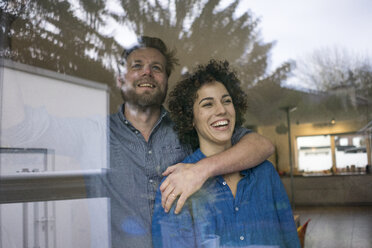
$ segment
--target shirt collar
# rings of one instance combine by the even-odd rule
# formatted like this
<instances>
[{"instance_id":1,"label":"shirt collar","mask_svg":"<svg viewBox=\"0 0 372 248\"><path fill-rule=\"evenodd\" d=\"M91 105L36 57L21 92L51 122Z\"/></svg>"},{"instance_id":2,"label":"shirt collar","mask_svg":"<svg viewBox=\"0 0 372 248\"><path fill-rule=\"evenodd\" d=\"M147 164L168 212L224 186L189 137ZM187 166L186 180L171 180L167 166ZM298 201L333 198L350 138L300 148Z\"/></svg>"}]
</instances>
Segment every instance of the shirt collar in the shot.
<instances>
[{"instance_id":1,"label":"shirt collar","mask_svg":"<svg viewBox=\"0 0 372 248\"><path fill-rule=\"evenodd\" d=\"M197 162L198 161L206 157L201 151L199 147L193 154L194 157L197 158ZM247 178L250 174L250 169L248 169L240 171L241 175L243 175L243 178ZM220 176L216 176L215 179L220 183L226 182L225 181L222 175L218 175Z\"/></svg>"},{"instance_id":2,"label":"shirt collar","mask_svg":"<svg viewBox=\"0 0 372 248\"><path fill-rule=\"evenodd\" d=\"M125 104L123 103L120 107L119 111L119 115L120 119L125 122L130 123L127 119L124 114ZM157 123L160 123L164 118L168 117L168 112L163 106L159 107L161 108L160 115L159 119Z\"/></svg>"}]
</instances>

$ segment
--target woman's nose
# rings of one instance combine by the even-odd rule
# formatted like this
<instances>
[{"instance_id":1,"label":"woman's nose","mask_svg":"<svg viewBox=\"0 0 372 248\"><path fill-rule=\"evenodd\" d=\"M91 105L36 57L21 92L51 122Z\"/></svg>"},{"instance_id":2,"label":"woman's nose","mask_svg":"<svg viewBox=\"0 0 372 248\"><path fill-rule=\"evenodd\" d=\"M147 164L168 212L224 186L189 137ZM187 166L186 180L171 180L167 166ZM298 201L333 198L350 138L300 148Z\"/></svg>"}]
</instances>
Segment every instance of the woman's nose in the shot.
<instances>
[{"instance_id":1,"label":"woman's nose","mask_svg":"<svg viewBox=\"0 0 372 248\"><path fill-rule=\"evenodd\" d=\"M216 114L219 115L224 114L226 113L226 109L224 105L220 103L218 105L217 103L216 110Z\"/></svg>"}]
</instances>

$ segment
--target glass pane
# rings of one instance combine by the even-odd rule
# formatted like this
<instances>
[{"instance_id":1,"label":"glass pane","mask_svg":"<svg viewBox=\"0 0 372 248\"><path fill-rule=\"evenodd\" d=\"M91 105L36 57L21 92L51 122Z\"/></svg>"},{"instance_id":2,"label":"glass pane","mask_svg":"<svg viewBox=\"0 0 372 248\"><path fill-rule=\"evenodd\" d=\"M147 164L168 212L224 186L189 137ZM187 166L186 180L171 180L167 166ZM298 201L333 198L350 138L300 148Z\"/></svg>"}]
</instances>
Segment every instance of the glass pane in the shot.
<instances>
[{"instance_id":1,"label":"glass pane","mask_svg":"<svg viewBox=\"0 0 372 248\"><path fill-rule=\"evenodd\" d=\"M54 170L54 156L53 152L46 149L26 149L4 148L0 148L0 176L9 175L13 175L29 173L34 173Z\"/></svg>"},{"instance_id":2,"label":"glass pane","mask_svg":"<svg viewBox=\"0 0 372 248\"><path fill-rule=\"evenodd\" d=\"M0 247L12 248L27 247L50 248L79 247L79 248L92 247L109 247L108 209L108 201L104 198L96 198L94 199L64 200L60 201L36 202L5 204L0 204Z\"/></svg>"},{"instance_id":3,"label":"glass pane","mask_svg":"<svg viewBox=\"0 0 372 248\"><path fill-rule=\"evenodd\" d=\"M132 202L123 197L132 191L130 187L121 187L124 180L111 170L117 163L127 165L131 159L118 159L116 155L134 146L132 141L108 145L107 137L117 137L107 126L107 116L117 112L124 101L116 79L125 75L121 64L123 49L135 44L139 35L160 37L171 51L175 49L179 61L168 80L170 92L182 75L192 71L195 66L206 63L210 58L227 60L237 73L243 89L247 92L249 109L245 113L245 125L268 137L276 145L275 168L284 174L290 171L290 162L297 158L298 170L306 172L330 170L336 156L337 167L341 170L355 166L357 171L365 162L361 137L339 136L339 151L331 150L331 136L343 133L355 133L371 122L372 77L371 54L365 52L361 45L339 37L330 25L329 18L353 21L327 3L313 5L313 1L301 2L301 6L280 4L284 8L276 16L269 13L276 2L217 0L183 0L138 1L128 0L93 1L85 0L33 1L22 0L18 1L0 1L0 10L2 14L0 52L0 148L34 151L41 148L42 153L0 153L0 179L70 171L74 174L105 168L118 179L107 184L112 206L96 204L97 199L0 205L0 247L107 247L108 236L115 237L115 228L107 228L107 216L114 216L115 200L134 209L138 216L151 216L151 208L161 173L157 161L149 163L149 170L142 170L144 162L134 163L133 168L139 168L140 173L132 173L127 177L134 180L129 186L143 186L147 189L139 195L151 200L134 208L131 203L138 202L137 195ZM355 25L339 25L341 31L354 41L363 41L369 48L371 41L364 36L368 28L355 29ZM345 13L362 17L368 8L354 3ZM328 39L333 38L361 52L366 58L339 47L328 47L336 42ZM310 22L306 18L309 11L318 8L327 15ZM318 28L307 28L310 23L333 31L326 35L319 35ZM287 144L293 137L297 137L297 146ZM137 230L129 221L125 228ZM62 199L57 194L55 198L41 198L45 200ZM356 150L341 150L352 145ZM145 154L139 149L135 149L142 158ZM150 156L166 157L155 152ZM307 37L315 37L317 41L312 41ZM307 35L300 34L300 30L305 31ZM289 22L297 26L290 28ZM293 13L305 19L294 17Z\"/></svg>"},{"instance_id":4,"label":"glass pane","mask_svg":"<svg viewBox=\"0 0 372 248\"><path fill-rule=\"evenodd\" d=\"M345 135L341 135L335 136L336 158L336 166L338 171L343 172L354 172L359 171L357 172L365 171L365 168L368 162L367 160L366 145L366 139L363 135L357 134L349 134Z\"/></svg>"},{"instance_id":5,"label":"glass pane","mask_svg":"<svg viewBox=\"0 0 372 248\"><path fill-rule=\"evenodd\" d=\"M298 162L299 170L307 172L314 171L320 171L327 170L331 169L332 165L331 141L329 135L323 135L321 136L317 136L299 137L297 138L298 156Z\"/></svg>"},{"instance_id":6,"label":"glass pane","mask_svg":"<svg viewBox=\"0 0 372 248\"><path fill-rule=\"evenodd\" d=\"M78 170L98 170L102 168L107 168L107 160L106 119L108 112L108 98L107 87L79 78L62 76L61 74L22 64L8 62L7 67L1 68L2 78L0 95L3 110L0 116L1 126L0 147L29 150L33 149L44 149L54 154L53 161L46 161L43 168L31 168L30 172ZM27 165L30 156L18 153L14 157L17 163ZM18 169L14 163L0 164L9 168L0 168L1 172L9 171L10 167L15 168L13 171Z\"/></svg>"}]
</instances>

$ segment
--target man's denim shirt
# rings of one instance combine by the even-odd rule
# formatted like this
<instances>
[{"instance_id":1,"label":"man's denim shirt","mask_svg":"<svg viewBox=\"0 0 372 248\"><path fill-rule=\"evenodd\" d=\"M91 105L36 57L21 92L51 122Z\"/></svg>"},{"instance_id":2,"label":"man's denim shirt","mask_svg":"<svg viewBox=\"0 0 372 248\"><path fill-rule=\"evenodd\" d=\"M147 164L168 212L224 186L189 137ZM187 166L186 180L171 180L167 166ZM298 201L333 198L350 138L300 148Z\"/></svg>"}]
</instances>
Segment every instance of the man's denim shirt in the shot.
<instances>
[{"instance_id":1,"label":"man's denim shirt","mask_svg":"<svg viewBox=\"0 0 372 248\"><path fill-rule=\"evenodd\" d=\"M173 124L164 108L162 108L160 117L153 129L147 142L142 135L124 116L124 104L118 113L114 114L110 117L110 167L105 185L106 193L110 197L111 215L111 227L112 243L113 247L151 247L151 221L156 191L162 178L162 174L168 166L181 162L187 155L191 153L191 150L180 144L177 134L173 129Z\"/></svg>"}]
</instances>

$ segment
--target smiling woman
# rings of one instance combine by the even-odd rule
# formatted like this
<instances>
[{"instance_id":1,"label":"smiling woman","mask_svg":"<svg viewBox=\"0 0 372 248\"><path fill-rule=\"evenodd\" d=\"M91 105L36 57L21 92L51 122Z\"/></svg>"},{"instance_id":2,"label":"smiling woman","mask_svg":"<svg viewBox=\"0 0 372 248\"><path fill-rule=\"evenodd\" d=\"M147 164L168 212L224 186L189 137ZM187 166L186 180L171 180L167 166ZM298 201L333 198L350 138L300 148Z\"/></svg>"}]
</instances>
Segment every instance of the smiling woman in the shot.
<instances>
[{"instance_id":1,"label":"smiling woman","mask_svg":"<svg viewBox=\"0 0 372 248\"><path fill-rule=\"evenodd\" d=\"M291 209L286 193L277 173L270 162L266 161L256 167L250 169L211 178L186 203L183 211L177 215L172 210L166 213L162 207L160 189L157 193L152 225L152 232L153 244L155 248L180 247L207 247L211 244L215 247L248 247L252 245L276 247L300 247ZM179 82L171 94L169 103L171 115L174 119L177 130L182 142L198 147L194 153L185 159L183 163L194 163L204 158L223 152L232 145L232 137L234 131L238 132L242 121L241 115L246 107L245 93L240 89L240 82L230 69L228 61L220 62L212 60L205 66L199 66L196 71Z\"/></svg>"},{"instance_id":2,"label":"smiling woman","mask_svg":"<svg viewBox=\"0 0 372 248\"><path fill-rule=\"evenodd\" d=\"M194 110L194 118L193 125L198 135L201 150L206 156L210 156L227 149L227 148L231 147L231 139L235 124L235 111L231 97L223 84L217 81L213 81L203 85L197 92L197 97L195 100L193 108Z\"/></svg>"},{"instance_id":3,"label":"smiling woman","mask_svg":"<svg viewBox=\"0 0 372 248\"><path fill-rule=\"evenodd\" d=\"M231 99L235 114L235 122L232 128L236 126L241 126L244 121L243 115L247 107L246 93L240 88L240 82L235 73L232 72L227 61L221 62L218 62L212 59L209 64L205 66L200 65L195 73L186 77L176 85L175 89L170 93L169 106L171 117L176 124L176 129L182 143L191 144L195 150L199 145L198 135L194 127L194 120L195 110L197 111L203 107L205 108L209 107L203 105L211 105L216 104L217 99L203 97L200 91L205 85L218 82L226 89L221 91L227 93L218 97L220 102L228 103ZM198 106L194 109L194 105L200 105L200 107Z\"/></svg>"}]
</instances>

